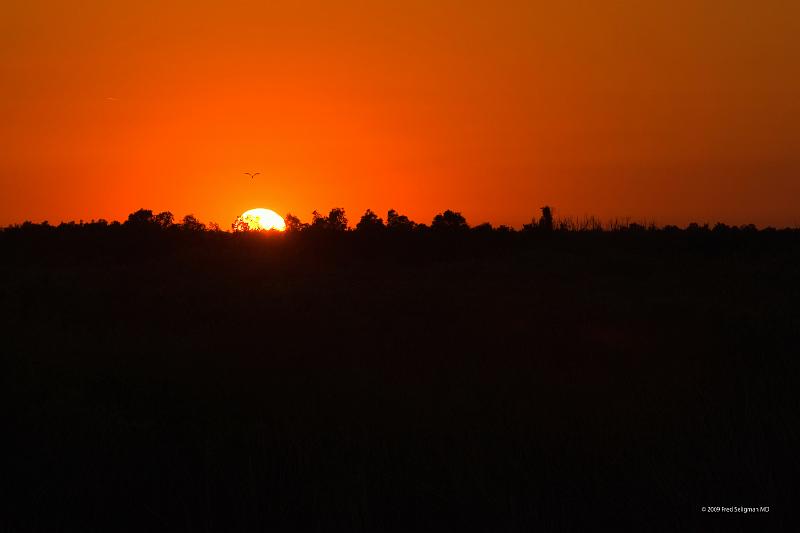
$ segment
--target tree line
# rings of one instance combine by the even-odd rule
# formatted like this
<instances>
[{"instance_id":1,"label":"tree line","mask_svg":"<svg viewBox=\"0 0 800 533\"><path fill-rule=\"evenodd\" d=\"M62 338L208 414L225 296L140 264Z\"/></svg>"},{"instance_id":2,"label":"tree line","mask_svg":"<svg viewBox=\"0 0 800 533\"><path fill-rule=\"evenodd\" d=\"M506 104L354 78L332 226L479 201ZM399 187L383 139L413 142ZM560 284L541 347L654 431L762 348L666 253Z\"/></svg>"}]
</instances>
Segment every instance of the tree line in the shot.
<instances>
[{"instance_id":1,"label":"tree line","mask_svg":"<svg viewBox=\"0 0 800 533\"><path fill-rule=\"evenodd\" d=\"M545 206L540 209L541 213L519 229L504 225L494 226L487 222L471 226L460 212L449 209L435 215L430 224L418 223L394 209L389 209L385 219L369 208L352 227L344 209L340 207L332 208L326 215L314 210L310 222L305 222L291 212L284 216L287 233L311 233L352 232L368 235L376 235L384 232L401 233L466 233L502 233L609 232L652 232L656 231L727 234L779 231L772 227L758 228L752 224L738 226L719 223L714 225L691 223L683 229L674 225L658 226L653 223L642 223L616 219L604 223L594 216L580 218L568 217L555 218L551 206ZM157 212L142 208L130 214L124 222L100 220L63 222L56 226L50 225L48 221L37 224L29 221L3 228L4 232L62 230L120 228L142 231L202 232L227 233L215 222L204 224L192 214L188 214L178 221L170 211ZM231 225L230 231L234 233L278 233L251 229L238 217ZM799 232L798 228L786 228L781 231Z\"/></svg>"}]
</instances>

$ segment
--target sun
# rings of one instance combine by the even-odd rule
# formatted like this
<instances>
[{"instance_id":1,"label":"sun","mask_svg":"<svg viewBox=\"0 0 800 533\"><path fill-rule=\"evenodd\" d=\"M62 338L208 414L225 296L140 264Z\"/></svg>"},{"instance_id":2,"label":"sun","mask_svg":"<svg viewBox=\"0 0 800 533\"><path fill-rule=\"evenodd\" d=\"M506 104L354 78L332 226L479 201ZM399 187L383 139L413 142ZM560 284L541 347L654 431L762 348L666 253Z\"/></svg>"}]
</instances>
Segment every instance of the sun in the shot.
<instances>
[{"instance_id":1,"label":"sun","mask_svg":"<svg viewBox=\"0 0 800 533\"><path fill-rule=\"evenodd\" d=\"M237 218L233 226L235 231L249 231L268 230L285 231L286 225L284 219L278 214L270 209L260 208L256 208L247 211Z\"/></svg>"}]
</instances>

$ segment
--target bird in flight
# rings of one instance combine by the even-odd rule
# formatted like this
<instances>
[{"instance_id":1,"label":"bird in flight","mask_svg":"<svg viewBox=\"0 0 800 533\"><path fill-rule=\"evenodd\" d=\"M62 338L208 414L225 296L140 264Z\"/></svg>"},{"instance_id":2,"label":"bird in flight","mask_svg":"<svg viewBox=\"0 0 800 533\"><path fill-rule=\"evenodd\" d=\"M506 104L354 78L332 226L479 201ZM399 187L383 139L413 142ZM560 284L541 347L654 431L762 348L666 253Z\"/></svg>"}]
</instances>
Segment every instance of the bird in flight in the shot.
<instances>
[{"instance_id":1,"label":"bird in flight","mask_svg":"<svg viewBox=\"0 0 800 533\"><path fill-rule=\"evenodd\" d=\"M260 172L250 173L251 172L246 172L243 174L248 175L252 178L251 179L260 174Z\"/></svg>"}]
</instances>

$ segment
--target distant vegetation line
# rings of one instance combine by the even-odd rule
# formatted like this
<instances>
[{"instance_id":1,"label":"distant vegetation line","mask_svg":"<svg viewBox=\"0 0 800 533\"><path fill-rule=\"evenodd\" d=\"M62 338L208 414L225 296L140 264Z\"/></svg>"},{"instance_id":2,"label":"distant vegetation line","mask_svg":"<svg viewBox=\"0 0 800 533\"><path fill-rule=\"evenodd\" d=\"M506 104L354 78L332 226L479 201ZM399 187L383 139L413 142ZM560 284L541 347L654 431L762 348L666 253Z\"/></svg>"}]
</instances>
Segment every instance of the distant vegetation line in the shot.
<instances>
[{"instance_id":1,"label":"distant vegetation line","mask_svg":"<svg viewBox=\"0 0 800 533\"><path fill-rule=\"evenodd\" d=\"M628 219L613 219L604 223L596 216L572 217L554 217L550 206L541 207L541 214L519 229L506 225L493 226L489 222L471 226L460 212L448 209L436 215L429 225L415 222L393 209L389 210L385 220L369 208L352 227L343 208L333 208L325 215L313 210L311 222L305 222L291 213L285 215L286 233L351 232L366 234L378 234L382 232L401 232L423 234L429 232L455 232L512 234L517 233L584 232L677 232L681 231L726 233L753 232L800 232L800 228L775 228L771 226L760 228L753 224L735 226L719 222L714 225L691 223L684 228L673 225L658 226L654 223L632 222ZM178 222L170 211L156 213L148 209L139 209L129 215L124 222L100 220L63 222L56 226L46 221L39 224L27 221L0 229L5 232L86 228L96 229L121 227L158 230L223 233L229 232L213 222L205 224L189 213ZM230 233L280 233L276 231L253 230L238 217L231 225Z\"/></svg>"}]
</instances>

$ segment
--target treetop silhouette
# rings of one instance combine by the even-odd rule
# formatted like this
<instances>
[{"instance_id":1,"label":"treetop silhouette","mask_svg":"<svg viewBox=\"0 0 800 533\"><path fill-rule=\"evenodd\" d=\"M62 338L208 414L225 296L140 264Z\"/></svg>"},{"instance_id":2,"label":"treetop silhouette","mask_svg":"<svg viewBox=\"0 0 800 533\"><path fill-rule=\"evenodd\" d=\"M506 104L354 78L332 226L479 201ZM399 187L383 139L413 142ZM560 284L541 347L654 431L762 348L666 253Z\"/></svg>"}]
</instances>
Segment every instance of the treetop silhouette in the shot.
<instances>
[{"instance_id":1,"label":"treetop silhouette","mask_svg":"<svg viewBox=\"0 0 800 533\"><path fill-rule=\"evenodd\" d=\"M760 229L752 224L739 226L718 223L712 227L707 224L690 223L684 230L671 224L659 228L653 223L641 223L616 219L604 224L595 217L587 216L581 219L567 218L555 218L551 207L546 205L540 208L541 214L519 230L505 225L494 227L488 222L471 227L461 212L448 209L435 215L430 226L415 222L394 209L389 209L385 220L371 209L366 210L354 227L349 227L349 221L344 208L334 207L325 215L315 210L310 223L304 222L296 215L288 213L284 216L287 234L299 234L308 232L325 233L349 233L365 235L396 234L418 234L433 233L447 235L467 233L475 235L492 235L604 232L647 233L658 231L665 233L683 232L694 235L731 236L749 233L754 234L778 231L800 233L797 228L785 228L780 230L770 227ZM178 224L170 211L156 212L142 208L129 214L123 223L101 219L88 222L63 222L57 226L50 225L47 220L37 225L29 221L3 228L3 232L24 231L48 231L57 229L102 228L117 228L150 234L157 231L178 231L196 233L221 231L216 223L205 224L192 214L186 214ZM257 233L265 231L254 229L238 216L231 226L233 232ZM274 235L280 232L268 231Z\"/></svg>"}]
</instances>

